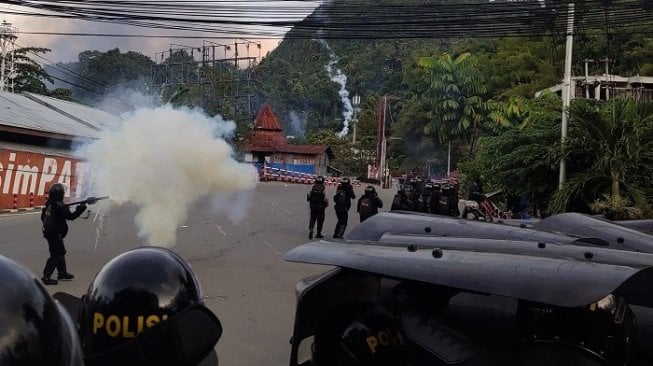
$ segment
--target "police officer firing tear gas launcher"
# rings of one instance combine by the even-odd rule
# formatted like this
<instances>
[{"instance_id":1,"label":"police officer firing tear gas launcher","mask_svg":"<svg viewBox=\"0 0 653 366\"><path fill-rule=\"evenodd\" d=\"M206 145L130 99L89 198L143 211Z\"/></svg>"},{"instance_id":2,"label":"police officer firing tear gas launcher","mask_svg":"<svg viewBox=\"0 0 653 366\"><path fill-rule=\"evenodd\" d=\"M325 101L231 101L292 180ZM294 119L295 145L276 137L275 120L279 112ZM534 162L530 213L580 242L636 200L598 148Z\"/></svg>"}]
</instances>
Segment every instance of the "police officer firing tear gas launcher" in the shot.
<instances>
[{"instance_id":1,"label":"police officer firing tear gas launcher","mask_svg":"<svg viewBox=\"0 0 653 366\"><path fill-rule=\"evenodd\" d=\"M48 198L41 214L43 236L47 240L49 249L50 255L45 264L43 271L42 282L47 285L56 285L59 280L72 280L75 276L67 271L65 257L66 251L63 240L67 234L68 230L67 220L75 220L86 210L87 204L93 204L100 200L109 197L90 197L82 201L65 204L63 200L65 192L65 186L60 183L54 183L50 188L48 194ZM55 268L58 270L57 280L51 278ZM73 205L77 205L76 209L71 212L69 207Z\"/></svg>"}]
</instances>

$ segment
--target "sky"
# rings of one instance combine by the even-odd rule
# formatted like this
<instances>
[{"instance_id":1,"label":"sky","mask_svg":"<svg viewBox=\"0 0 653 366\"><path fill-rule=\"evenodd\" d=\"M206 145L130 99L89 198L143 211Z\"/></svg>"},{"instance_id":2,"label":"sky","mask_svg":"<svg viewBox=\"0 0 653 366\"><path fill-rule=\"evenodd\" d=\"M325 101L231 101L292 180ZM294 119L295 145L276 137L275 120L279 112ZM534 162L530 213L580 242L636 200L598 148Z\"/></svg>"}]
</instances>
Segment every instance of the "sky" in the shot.
<instances>
[{"instance_id":1,"label":"sky","mask_svg":"<svg viewBox=\"0 0 653 366\"><path fill-rule=\"evenodd\" d=\"M227 35L208 32L195 32L137 27L119 24L111 24L107 23L9 14L7 12L25 11L25 9L14 5L1 4L0 9L0 21L7 21L13 26L18 28L19 34L16 43L17 47L42 47L51 49L51 51L42 56L50 62L75 62L79 53L86 50L97 50L103 52L118 47L121 52L134 51L139 52L153 59L157 53L170 49L172 44L196 47L202 47L204 38L151 38L139 37L135 38L57 35L27 34L22 32L77 33L93 33L129 35L185 36L204 37L208 40L222 44L234 44L236 37L242 38L238 42L250 41L261 44L260 56L264 57L266 53L274 49L281 42L281 37L273 39L261 39L246 33L235 35ZM249 56L259 56L259 51L254 47L250 47ZM239 56L247 56L247 51L240 46ZM233 46L231 51L226 51L227 57L233 57ZM291 6L286 2L280 2L280 7ZM225 52L223 48L219 56L224 58ZM225 37L224 39L208 38L217 36ZM180 48L175 45L171 48ZM45 60L40 62L47 64Z\"/></svg>"}]
</instances>

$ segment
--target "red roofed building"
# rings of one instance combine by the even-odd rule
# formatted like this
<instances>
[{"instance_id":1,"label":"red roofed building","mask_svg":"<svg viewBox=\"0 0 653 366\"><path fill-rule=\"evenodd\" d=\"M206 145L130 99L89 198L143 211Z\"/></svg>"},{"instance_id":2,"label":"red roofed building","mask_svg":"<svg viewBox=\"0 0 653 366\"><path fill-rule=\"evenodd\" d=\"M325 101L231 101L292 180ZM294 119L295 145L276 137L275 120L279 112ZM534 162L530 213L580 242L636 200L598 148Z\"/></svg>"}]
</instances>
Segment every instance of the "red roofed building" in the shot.
<instances>
[{"instance_id":1,"label":"red roofed building","mask_svg":"<svg viewBox=\"0 0 653 366\"><path fill-rule=\"evenodd\" d=\"M330 161L333 157L333 153L330 147L325 145L302 145L290 144L284 135L281 124L269 105L265 103L259 111L255 118L253 128L245 140L245 161L269 167L304 173L326 175Z\"/></svg>"}]
</instances>

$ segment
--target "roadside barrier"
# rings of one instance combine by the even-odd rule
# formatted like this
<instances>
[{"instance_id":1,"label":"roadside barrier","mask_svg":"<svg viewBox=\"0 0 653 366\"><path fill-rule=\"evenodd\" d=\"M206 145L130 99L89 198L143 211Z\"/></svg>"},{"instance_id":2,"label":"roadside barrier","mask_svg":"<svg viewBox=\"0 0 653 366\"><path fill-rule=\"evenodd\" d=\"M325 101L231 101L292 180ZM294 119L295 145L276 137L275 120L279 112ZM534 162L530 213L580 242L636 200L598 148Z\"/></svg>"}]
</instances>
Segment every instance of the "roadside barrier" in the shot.
<instances>
[{"instance_id":1,"label":"roadside barrier","mask_svg":"<svg viewBox=\"0 0 653 366\"><path fill-rule=\"evenodd\" d=\"M259 169L259 178L261 182L274 181L278 181L299 184L303 184L310 185L314 184L317 175L308 173L297 172L273 167L261 166ZM325 177L325 186L337 186L340 182L340 177ZM357 187L363 186L361 182L357 180L353 180L351 184ZM30 205L34 205L32 199L30 199Z\"/></svg>"}]
</instances>

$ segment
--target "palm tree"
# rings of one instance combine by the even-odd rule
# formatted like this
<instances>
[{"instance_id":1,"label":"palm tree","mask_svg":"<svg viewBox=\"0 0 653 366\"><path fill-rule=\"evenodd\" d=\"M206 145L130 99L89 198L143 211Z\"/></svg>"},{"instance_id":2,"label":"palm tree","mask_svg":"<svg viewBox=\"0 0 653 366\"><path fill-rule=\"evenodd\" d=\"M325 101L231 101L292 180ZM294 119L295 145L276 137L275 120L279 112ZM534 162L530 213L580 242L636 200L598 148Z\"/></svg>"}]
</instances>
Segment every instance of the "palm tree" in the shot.
<instances>
[{"instance_id":1,"label":"palm tree","mask_svg":"<svg viewBox=\"0 0 653 366\"><path fill-rule=\"evenodd\" d=\"M576 100L570 108L570 134L559 150L558 162L563 158L570 163L570 180L555 194L552 205L552 211L557 212L565 211L571 198L584 196L593 200L603 196L608 197L611 202L621 202L624 194L634 201L636 207L645 208L649 207L646 196L650 178L653 168L653 113L631 99L615 99L608 102L600 102L588 100Z\"/></svg>"},{"instance_id":2,"label":"palm tree","mask_svg":"<svg viewBox=\"0 0 653 366\"><path fill-rule=\"evenodd\" d=\"M456 139L463 139L470 143L470 153L474 152L474 145L480 126L483 121L484 102L482 96L486 91L482 74L477 68L477 60L468 53L461 54L455 58L448 53L444 53L438 57L424 57L420 59L418 64L425 72L422 88L426 91L426 95L431 97L433 105L432 116L432 121L423 128L426 134L438 136L440 142L449 142Z\"/></svg>"}]
</instances>

